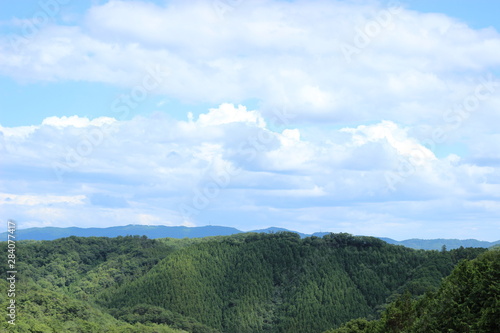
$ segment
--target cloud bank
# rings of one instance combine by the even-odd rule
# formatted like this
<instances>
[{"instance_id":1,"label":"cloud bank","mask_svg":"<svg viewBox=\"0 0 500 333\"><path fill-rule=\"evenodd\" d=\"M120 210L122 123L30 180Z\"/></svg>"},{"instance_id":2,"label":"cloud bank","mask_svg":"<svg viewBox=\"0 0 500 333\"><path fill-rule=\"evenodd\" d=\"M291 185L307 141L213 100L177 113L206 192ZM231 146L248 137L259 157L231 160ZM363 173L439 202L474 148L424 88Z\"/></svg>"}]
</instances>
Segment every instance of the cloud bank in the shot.
<instances>
[{"instance_id":1,"label":"cloud bank","mask_svg":"<svg viewBox=\"0 0 500 333\"><path fill-rule=\"evenodd\" d=\"M348 229L355 233L406 237L413 235L422 237L440 232L457 237L479 236L486 239L485 229L494 234L498 229L495 219L499 212L499 167L472 164L453 154L440 158L409 134L410 130L391 121L382 121L375 124L341 128L314 135L307 129L286 128L280 131L270 129L260 112L229 104L223 104L193 119L182 121L171 119L160 113L125 121L100 118L91 120L79 117L50 118L30 128L0 128L3 140L2 152L12 157L2 162L3 178L0 199L4 217L17 218L25 227L49 225L68 226L95 226L134 223L177 225L225 224L244 229L278 225L310 232L325 229L339 231ZM415 152L421 152L421 158L415 162L411 161ZM492 221L489 228L477 224ZM317 136L330 138L325 141Z\"/></svg>"}]
</instances>

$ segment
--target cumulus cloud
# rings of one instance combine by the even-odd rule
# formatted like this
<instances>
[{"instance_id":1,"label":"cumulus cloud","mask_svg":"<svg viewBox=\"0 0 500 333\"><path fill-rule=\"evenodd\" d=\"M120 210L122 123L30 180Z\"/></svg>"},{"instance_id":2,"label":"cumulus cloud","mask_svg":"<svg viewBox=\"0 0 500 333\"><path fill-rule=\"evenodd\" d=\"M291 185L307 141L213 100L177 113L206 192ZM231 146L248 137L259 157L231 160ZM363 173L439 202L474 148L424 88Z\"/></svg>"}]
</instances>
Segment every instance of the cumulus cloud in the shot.
<instances>
[{"instance_id":1,"label":"cumulus cloud","mask_svg":"<svg viewBox=\"0 0 500 333\"><path fill-rule=\"evenodd\" d=\"M403 129L393 122L389 121L382 121L381 123L374 125L362 125L355 128L345 128L341 129L342 132L346 132L352 134L352 145L357 146L363 146L370 142L386 142L402 156L411 157L418 155L418 160L417 164L422 164L426 161L431 161L436 159L436 158L432 151L425 147L413 138L408 137L407 129Z\"/></svg>"},{"instance_id":2,"label":"cumulus cloud","mask_svg":"<svg viewBox=\"0 0 500 333\"><path fill-rule=\"evenodd\" d=\"M246 107L240 105L236 109L233 104L225 103L216 109L212 109L206 114L201 114L196 122L202 126L210 126L233 123L237 122L250 123L254 123L261 127L265 127L265 122L261 115L256 111L246 111Z\"/></svg>"},{"instance_id":3,"label":"cumulus cloud","mask_svg":"<svg viewBox=\"0 0 500 333\"><path fill-rule=\"evenodd\" d=\"M281 131L269 129L260 112L229 104L223 104L200 115L196 121L179 121L155 115L122 121L106 118L52 117L35 126L26 134L25 129L0 127L10 159L2 161L2 168L14 175L3 179L4 191L1 196L4 218L16 218L27 226L59 225L100 226L104 218L107 226L132 223L179 225L228 224L244 229L279 223L305 231L318 231L312 227L339 229L347 222L358 232L382 235L386 232L385 225L393 224L399 235L408 235L426 223L423 215L420 222L411 221L407 210L413 207L436 210L436 203L444 199L462 203L447 219L459 218L466 224L462 215L473 209L486 215L496 213L497 186L492 177L499 174L498 169L464 163L455 154L440 159L408 133L408 129L390 121L354 127L346 127L324 134L329 140L319 140L295 128L287 128ZM391 190L386 178L390 173L404 179ZM105 132L101 141L89 141L89 133L98 130ZM421 164L409 161L414 150L423 152ZM29 183L19 183L28 167L34 170ZM404 160L416 171L399 170ZM379 201L387 210L373 205ZM4 135L18 131L24 135ZM44 149L40 148L39 141L44 141ZM313 224L305 222L317 218ZM378 232L372 224L380 226Z\"/></svg>"}]
</instances>

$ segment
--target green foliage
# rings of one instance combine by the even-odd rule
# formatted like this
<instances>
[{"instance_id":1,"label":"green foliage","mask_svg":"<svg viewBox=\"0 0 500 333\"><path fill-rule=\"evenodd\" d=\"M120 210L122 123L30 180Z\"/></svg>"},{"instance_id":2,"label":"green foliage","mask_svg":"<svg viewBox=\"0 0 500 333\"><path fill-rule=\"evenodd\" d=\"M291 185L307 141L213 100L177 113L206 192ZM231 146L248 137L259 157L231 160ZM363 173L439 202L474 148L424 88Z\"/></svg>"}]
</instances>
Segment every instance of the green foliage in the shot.
<instances>
[{"instance_id":1,"label":"green foliage","mask_svg":"<svg viewBox=\"0 0 500 333\"><path fill-rule=\"evenodd\" d=\"M376 329L375 326L376 323L372 321L372 322L367 320L363 318L359 318L357 319L351 320L341 327L337 329L334 329L323 332L326 333L357 333L372 332Z\"/></svg>"},{"instance_id":2,"label":"green foliage","mask_svg":"<svg viewBox=\"0 0 500 333\"><path fill-rule=\"evenodd\" d=\"M160 307L154 306L147 304L142 304L129 308L131 307L126 307L119 309L112 309L110 312L117 318L126 322L135 324L136 323L141 323L145 324L152 323L163 325L167 325L170 327L196 333L216 333L217 331L192 319L173 312Z\"/></svg>"},{"instance_id":3,"label":"green foliage","mask_svg":"<svg viewBox=\"0 0 500 333\"><path fill-rule=\"evenodd\" d=\"M330 327L340 325L352 318L377 315L377 311L391 295L407 288L422 293L438 286L442 278L449 274L454 266L463 256L477 254L485 250L474 249L463 253L430 251L417 251L402 247L391 246L378 239L369 237L357 237L347 234L329 234L322 238L314 237L300 239L296 233L281 232L274 234L248 234L244 237L226 237L192 243L188 246L180 247L143 276L132 282L115 289L110 289L97 300L105 308L133 307L143 304L148 304L177 313L220 331L231 332L320 332Z\"/></svg>"},{"instance_id":4,"label":"green foliage","mask_svg":"<svg viewBox=\"0 0 500 333\"><path fill-rule=\"evenodd\" d=\"M145 237L89 238L71 237L50 241L22 241L17 244L18 265L19 309L17 332L177 332L182 331L198 333L233 332L307 332L314 333L337 327L354 318L377 318L381 310L386 309L379 321L356 320L343 327L341 332L373 331L383 326L392 333L419 320L427 312L404 291L420 296L430 290L436 291L442 280L460 260L474 258L486 249L461 249L446 251L425 251L390 245L374 237L356 237L343 233L301 239L296 233L280 232L272 234L253 233L195 239L164 239L152 240ZM490 325L494 312L481 310L482 325ZM8 300L0 292L0 302L3 307ZM426 296L421 299L431 304L434 298ZM477 297L485 297L477 288ZM0 287L4 288L7 281L1 281Z\"/></svg>"},{"instance_id":5,"label":"green foliage","mask_svg":"<svg viewBox=\"0 0 500 333\"><path fill-rule=\"evenodd\" d=\"M483 333L500 332L500 324L498 320L500 308L500 250L492 250L482 254L474 260L464 260L458 264L452 272L443 282L437 292L428 292L419 300L412 298L409 292L399 297L384 310L380 320L369 322L355 320L349 322L337 329L324 332L329 333L362 332L369 333L403 332L414 333L465 332Z\"/></svg>"},{"instance_id":6,"label":"green foliage","mask_svg":"<svg viewBox=\"0 0 500 333\"><path fill-rule=\"evenodd\" d=\"M151 240L144 237L119 237L114 239L90 237L86 238L70 237L53 241L25 241L17 242L16 251L18 274L16 284L16 311L17 315L15 327L3 320L0 330L15 332L126 332L134 333L152 332L172 333L181 331L172 329L166 325L146 324L139 323L133 324L118 320L91 302L103 290L119 286L130 281L146 272L172 250L162 242ZM0 294L0 306L5 309L9 301L5 292ZM6 280L0 280L0 289L8 290ZM3 242L0 247L5 253L7 243Z\"/></svg>"},{"instance_id":7,"label":"green foliage","mask_svg":"<svg viewBox=\"0 0 500 333\"><path fill-rule=\"evenodd\" d=\"M3 320L0 327L6 332L52 332L56 333L63 332L127 332L136 333L157 332L168 333L183 332L165 326L136 324L134 325L116 319L92 305L59 292L48 290L42 290L38 286L22 283L17 287L19 291L16 297L16 309L17 315L15 327ZM9 303L4 299L1 303L1 307L5 309ZM6 287L2 280L2 289L6 291Z\"/></svg>"},{"instance_id":8,"label":"green foliage","mask_svg":"<svg viewBox=\"0 0 500 333\"><path fill-rule=\"evenodd\" d=\"M435 331L480 332L500 332L500 324L498 320L500 305L500 251L494 250L485 253L475 260L463 260L445 280L437 292L421 302L423 304L417 304L419 317L411 328L417 333L417 328L426 326Z\"/></svg>"}]
</instances>

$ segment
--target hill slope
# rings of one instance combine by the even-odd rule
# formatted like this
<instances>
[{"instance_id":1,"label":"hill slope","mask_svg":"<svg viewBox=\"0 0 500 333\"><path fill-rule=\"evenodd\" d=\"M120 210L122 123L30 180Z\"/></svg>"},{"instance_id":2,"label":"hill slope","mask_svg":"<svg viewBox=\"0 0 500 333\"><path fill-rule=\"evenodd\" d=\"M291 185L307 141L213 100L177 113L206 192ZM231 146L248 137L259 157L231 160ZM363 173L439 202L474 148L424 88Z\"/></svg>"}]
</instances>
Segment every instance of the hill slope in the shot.
<instances>
[{"instance_id":1,"label":"hill slope","mask_svg":"<svg viewBox=\"0 0 500 333\"><path fill-rule=\"evenodd\" d=\"M483 333L500 332L500 323L498 319L500 308L500 250L492 250L481 254L478 258L461 262L443 282L437 292L427 292L424 297L417 300L411 298L409 293L405 293L394 302L384 311L380 320L370 322L363 319L357 319L345 324L341 328L324 332L328 333L376 333L399 332L417 333L438 332L470 332Z\"/></svg>"},{"instance_id":2,"label":"hill slope","mask_svg":"<svg viewBox=\"0 0 500 333\"><path fill-rule=\"evenodd\" d=\"M441 252L417 250L391 245L372 237L357 237L347 234L329 234L321 238L312 236L301 239L296 233L283 232L274 234L254 233L193 239L163 239L153 240L137 236L110 238L84 237L71 237L48 241L19 241L16 245L19 296L19 316L17 332L27 332L26 327L35 327L42 332L118 332L147 332L169 332L181 330L196 333L235 332L318 333L359 317L376 317L379 309L390 299L406 290L418 295L438 287L441 281L461 259L474 258L486 249L461 249ZM0 306L6 307L8 301L6 293L0 293ZM7 291L7 280L2 280L0 287ZM6 252L6 242L1 242L1 249Z\"/></svg>"},{"instance_id":3,"label":"hill slope","mask_svg":"<svg viewBox=\"0 0 500 333\"><path fill-rule=\"evenodd\" d=\"M476 255L484 250L456 250L445 253L417 251L402 247L391 246L375 238L353 236L346 234L331 234L322 238L312 237L302 239L296 234L287 232L275 234L250 234L240 238L230 237L225 239L197 243L179 250L163 260L146 274L131 283L103 293L98 299L101 306L111 309L120 318L127 318L128 312L148 305L170 310L192 318L218 331L227 332L319 332L355 317L376 315L377 307L382 305L390 295L408 289L418 294L438 285L441 279L448 274L459 259Z\"/></svg>"}]
</instances>

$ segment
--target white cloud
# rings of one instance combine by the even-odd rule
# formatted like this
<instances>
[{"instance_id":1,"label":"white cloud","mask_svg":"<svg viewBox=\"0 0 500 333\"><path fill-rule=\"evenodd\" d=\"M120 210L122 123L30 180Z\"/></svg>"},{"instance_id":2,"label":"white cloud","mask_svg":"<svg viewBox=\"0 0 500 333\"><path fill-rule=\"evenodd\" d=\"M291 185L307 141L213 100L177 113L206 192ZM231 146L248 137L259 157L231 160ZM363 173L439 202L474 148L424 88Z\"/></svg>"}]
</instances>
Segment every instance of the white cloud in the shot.
<instances>
[{"instance_id":1,"label":"white cloud","mask_svg":"<svg viewBox=\"0 0 500 333\"><path fill-rule=\"evenodd\" d=\"M282 133L282 137L280 137L280 140L283 145L294 145L294 143L296 143L300 142L300 130L298 129L285 129Z\"/></svg>"},{"instance_id":2,"label":"white cloud","mask_svg":"<svg viewBox=\"0 0 500 333\"><path fill-rule=\"evenodd\" d=\"M160 64L169 70L169 75L155 92L186 101L220 104L229 101L240 103L253 97L262 103L262 113L267 116L286 99L289 107L297 116L294 121L371 122L387 119L400 123L413 124L440 122L445 109L461 101L478 83L480 76L499 69L500 35L493 29L474 30L457 20L441 14L425 14L400 8L396 11L375 3L364 4L319 1L309 2L258 1L242 3L221 17L213 7L213 1L198 1L194 4L181 1L171 1L162 6L147 2L114 0L91 8L87 13L84 26L46 26L18 52L6 38L0 39L0 73L25 81L78 81L103 82L121 86L135 87L149 69ZM365 46L355 46L358 34L374 24L379 24L379 33L372 34ZM345 44L353 45L358 50L349 63L345 58L340 46ZM381 13L389 13L387 25L380 20Z\"/></svg>"},{"instance_id":3,"label":"white cloud","mask_svg":"<svg viewBox=\"0 0 500 333\"><path fill-rule=\"evenodd\" d=\"M286 128L280 132L267 128L263 117L256 111L249 111L244 107L225 104L200 115L197 121L178 121L156 115L124 121L97 118L92 120L79 117L54 118L46 119L27 136L4 136L9 158L2 161L4 194L0 196L3 205L2 218L16 218L25 226L60 225L97 226L133 223L179 225L227 224L246 230L272 224L294 226L303 231L338 230L348 225L350 232L403 237L410 237L412 232L426 233L419 230L426 224L426 210L439 215L435 202L446 199L455 201L455 211L448 207L446 220L460 219L464 228L475 223L474 218L464 218L473 209L486 219L492 219L496 208L499 168L466 163L454 154L440 159L410 135L407 128L390 121L335 130L321 135L318 130ZM404 176L404 180L390 192L385 177L387 172L398 172L401 161L410 158L414 150L425 152L425 163L413 165L414 172ZM78 148L97 123L104 127L107 135L83 154L78 155ZM475 236L484 239L490 237L479 228ZM264 220L260 211L267 211ZM329 140L317 140L324 135Z\"/></svg>"},{"instance_id":4,"label":"white cloud","mask_svg":"<svg viewBox=\"0 0 500 333\"><path fill-rule=\"evenodd\" d=\"M345 128L340 130L343 132L352 133L352 143L356 146L362 146L369 142L387 141L400 155L408 157L414 157L419 160L416 164L421 165L427 160L431 161L436 159L435 155L427 148L417 142L417 140L408 137L407 130L399 128L398 125L390 121L382 121L381 123L374 125L362 125L355 128Z\"/></svg>"},{"instance_id":5,"label":"white cloud","mask_svg":"<svg viewBox=\"0 0 500 333\"><path fill-rule=\"evenodd\" d=\"M43 120L42 125L45 125L57 127L64 127L71 126L75 127L80 128L91 126L97 126L108 125L116 121L114 118L106 117L101 117L90 120L85 117L71 116L69 117L65 116L61 117L57 117L53 116L54 117L49 117Z\"/></svg>"},{"instance_id":6,"label":"white cloud","mask_svg":"<svg viewBox=\"0 0 500 333\"><path fill-rule=\"evenodd\" d=\"M265 122L261 115L260 115L258 111L247 111L245 106L239 105L236 109L233 104L225 103L216 108L212 108L207 114L201 114L196 122L202 126L210 126L233 123L237 122L250 123L254 123L260 127L265 127Z\"/></svg>"},{"instance_id":7,"label":"white cloud","mask_svg":"<svg viewBox=\"0 0 500 333\"><path fill-rule=\"evenodd\" d=\"M60 203L65 203L69 204L78 205L83 204L83 200L86 199L84 195L69 196L47 195L20 195L14 194L0 193L0 201L2 205L16 205L27 206L44 205L48 205Z\"/></svg>"},{"instance_id":8,"label":"white cloud","mask_svg":"<svg viewBox=\"0 0 500 333\"><path fill-rule=\"evenodd\" d=\"M13 128L6 127L2 127L0 124L0 130L5 137L16 137L25 138L31 134L35 131L37 127L35 126L21 126Z\"/></svg>"}]
</instances>

